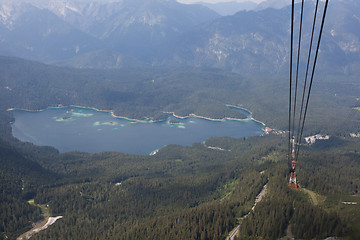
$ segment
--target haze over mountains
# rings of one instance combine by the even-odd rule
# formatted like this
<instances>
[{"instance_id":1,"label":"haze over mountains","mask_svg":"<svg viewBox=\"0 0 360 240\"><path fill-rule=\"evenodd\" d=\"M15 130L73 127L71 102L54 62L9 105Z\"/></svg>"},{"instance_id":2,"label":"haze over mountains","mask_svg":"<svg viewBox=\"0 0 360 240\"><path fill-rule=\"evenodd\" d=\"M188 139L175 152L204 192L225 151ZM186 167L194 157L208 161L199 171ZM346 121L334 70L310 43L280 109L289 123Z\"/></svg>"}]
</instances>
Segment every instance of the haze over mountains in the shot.
<instances>
[{"instance_id":1,"label":"haze over mountains","mask_svg":"<svg viewBox=\"0 0 360 240\"><path fill-rule=\"evenodd\" d=\"M205 2L198 2L195 4L199 4L207 7L215 11L221 15L223 16L232 15L239 11L246 10L253 10L259 5L257 4L249 1L245 2L240 2L230 1L228 2L209 3Z\"/></svg>"},{"instance_id":2,"label":"haze over mountains","mask_svg":"<svg viewBox=\"0 0 360 240\"><path fill-rule=\"evenodd\" d=\"M224 239L237 227L240 239L360 239L360 176L360 86L359 82L360 64L360 5L358 0L331 0L321 45L316 75L303 136L311 136L320 133L331 137L308 146L299 141L301 148L296 173L300 190L289 189L290 137L284 130L289 128L289 66L290 6L273 5L286 0L270 0L250 11L241 11L225 16L219 13L219 4L212 10L202 5L188 5L170 0L0 0L0 239L19 239L42 219L46 222L49 217L63 217L47 229L36 233L31 239L188 239ZM250 110L253 118L262 122L269 134L246 138L215 137L187 146L174 145L169 142L150 156L111 152L93 154L80 152L61 153L53 147L42 147L15 139L11 123L22 121L10 109L40 110L55 107L59 115L49 121L66 126L78 116L82 118L92 115L58 108L73 105L112 111L115 115L129 118L129 124L147 134L146 141L153 141L154 135L141 129L145 124L167 124L182 132L185 126L169 116L170 111L183 118L192 114L218 120L226 118L246 119L248 115L226 106L237 106ZM90 128L96 128L96 135L77 142L87 145L91 142L103 144L97 134L106 134L105 127L117 134L113 141L133 135L142 138L131 132L126 135L122 126L114 121L90 121ZM314 3L306 0L303 40L309 40ZM50 125L38 120L33 123L44 127L42 131L60 140L59 134L52 134ZM264 188L266 192L254 211L254 203ZM302 48L301 63L305 61L306 45ZM78 128L68 129L72 136L79 133ZM201 124L192 123L201 130ZM216 125L224 122L212 121ZM297 4L296 15L300 12Z\"/></svg>"},{"instance_id":3,"label":"haze over mountains","mask_svg":"<svg viewBox=\"0 0 360 240\"><path fill-rule=\"evenodd\" d=\"M291 4L292 3L287 0L269 0L258 3L251 1L245 1L241 2L233 1L222 1L215 3L201 2L203 1L196 2L196 4L199 4L207 7L215 11L221 15L223 16L232 15L239 11L248 10L248 11L253 10L257 11L266 9L267 8L271 8L278 9L282 8Z\"/></svg>"},{"instance_id":4,"label":"haze over mountains","mask_svg":"<svg viewBox=\"0 0 360 240\"><path fill-rule=\"evenodd\" d=\"M286 6L280 9L266 8L267 2L260 4L257 11L241 11L233 15L224 17L212 10L198 4L182 4L172 0L135 0L92 2L82 0L72 1L43 1L27 0L19 1L1 0L0 5L0 55L14 56L54 64L79 68L116 68L138 66L175 66L179 65L205 67L213 67L250 74L284 73L288 67L289 45L289 10ZM354 0L345 1L335 0L330 3L328 17L321 48L319 70L341 73L352 73L358 71L360 44L360 9L359 2ZM311 28L310 23L313 16L313 3L307 3L305 9L305 18L306 26L304 39L308 39Z\"/></svg>"}]
</instances>

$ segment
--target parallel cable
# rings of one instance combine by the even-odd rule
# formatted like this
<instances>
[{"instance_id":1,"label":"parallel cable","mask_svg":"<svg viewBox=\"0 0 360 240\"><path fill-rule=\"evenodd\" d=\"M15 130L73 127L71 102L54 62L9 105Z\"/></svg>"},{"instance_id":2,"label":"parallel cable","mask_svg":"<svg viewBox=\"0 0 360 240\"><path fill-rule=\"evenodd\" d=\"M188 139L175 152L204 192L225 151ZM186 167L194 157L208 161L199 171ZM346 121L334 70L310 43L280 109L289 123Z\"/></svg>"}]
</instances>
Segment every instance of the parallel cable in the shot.
<instances>
[{"instance_id":1,"label":"parallel cable","mask_svg":"<svg viewBox=\"0 0 360 240\"><path fill-rule=\"evenodd\" d=\"M290 60L290 67L289 92L289 121L288 123L289 127L288 132L289 130L288 153L288 158L290 164L291 162L291 144L290 144L292 136L291 129L291 117L292 97L292 79L293 59L293 42L294 22L294 10L295 0L292 0L291 15L291 37Z\"/></svg>"},{"instance_id":2,"label":"parallel cable","mask_svg":"<svg viewBox=\"0 0 360 240\"><path fill-rule=\"evenodd\" d=\"M308 55L307 64L305 75L304 85L302 97L301 106L299 117L298 129L297 134L297 141L295 142L300 143L301 139L300 137L300 133L302 118L304 105L306 88L307 84L309 69L311 56L313 41L316 23L318 7L319 0L317 0L316 3L314 14L313 24L312 29L311 38L310 42ZM299 144L298 143L297 149L297 153L299 150Z\"/></svg>"},{"instance_id":3,"label":"parallel cable","mask_svg":"<svg viewBox=\"0 0 360 240\"><path fill-rule=\"evenodd\" d=\"M302 136L306 117L307 113L310 96L313 80L316 66L319 49L322 36L323 28L324 26L327 9L328 4L328 0L326 0L321 24L317 46L316 52L315 55L313 67L312 71L311 78L308 91L307 99L304 113L304 117L302 123L300 138L301 140ZM298 145L298 150L296 154L296 160L298 157L299 152L300 148L300 145Z\"/></svg>"},{"instance_id":4,"label":"parallel cable","mask_svg":"<svg viewBox=\"0 0 360 240\"><path fill-rule=\"evenodd\" d=\"M302 0L301 8L299 32L298 46L297 53L297 59L296 74L295 83L294 102L293 109L292 130L293 134L295 132L294 127L295 129L295 118L297 99L297 95L298 81L299 71L300 55L301 49L302 31L303 16L304 4L304 0Z\"/></svg>"}]
</instances>

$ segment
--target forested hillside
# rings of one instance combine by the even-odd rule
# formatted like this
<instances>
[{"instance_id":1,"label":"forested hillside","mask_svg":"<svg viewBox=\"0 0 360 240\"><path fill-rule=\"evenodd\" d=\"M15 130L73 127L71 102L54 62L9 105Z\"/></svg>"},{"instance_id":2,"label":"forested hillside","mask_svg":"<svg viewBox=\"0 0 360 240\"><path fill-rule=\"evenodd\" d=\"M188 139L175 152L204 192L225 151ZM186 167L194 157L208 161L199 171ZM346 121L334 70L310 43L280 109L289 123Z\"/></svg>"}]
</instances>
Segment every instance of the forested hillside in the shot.
<instances>
[{"instance_id":1,"label":"forested hillside","mask_svg":"<svg viewBox=\"0 0 360 240\"><path fill-rule=\"evenodd\" d=\"M270 128L287 129L288 82L285 78L265 77L245 77L241 75L216 69L202 68L141 68L114 70L79 70L55 67L14 58L0 57L0 93L2 114L7 116L0 118L9 120L9 114L4 113L7 108L22 108L32 110L38 110L61 105L77 105L107 110L113 110L116 115L137 119L149 117L156 119L163 119L168 116L163 112L174 112L178 115L185 116L194 113L198 115L220 119L226 117L245 118L245 115L226 107L227 104L244 107L253 112L253 118L266 123ZM356 107L359 103L360 86L356 77L326 76L320 76L314 85L307 122L307 134L312 134L320 132L338 135L347 135L353 132L359 132L360 112ZM8 126L5 120L3 128Z\"/></svg>"},{"instance_id":2,"label":"forested hillside","mask_svg":"<svg viewBox=\"0 0 360 240\"><path fill-rule=\"evenodd\" d=\"M39 219L40 210L25 202L34 196L36 204L49 205L52 216L64 216L53 225L31 238L37 239L83 239L107 238L112 239L185 239L224 239L237 224L237 219L249 212L258 193L267 181L269 186L264 199L241 225L240 235L246 238L258 236L268 239L277 239L286 235L288 227L296 238L323 238L327 236L351 236L354 240L357 236L359 218L348 211L359 211L358 207L342 204L354 194L358 194L359 178L356 173L359 169L359 142L354 140L340 140L341 146L335 145L324 146L320 143L305 149L299 161L299 171L298 178L301 188L311 189L321 195L319 202L315 204L304 190L292 190L287 187L286 140L278 136L267 136L244 139L216 138L209 139L205 144L195 144L189 147L171 145L161 150L154 156L138 156L116 153L102 153L98 154L72 153L60 154L46 147L36 147L29 144L16 144L11 152L2 151L4 159L11 160L13 152L26 157L22 162L35 165L24 169L15 164L10 175L2 174L2 192L16 191L17 201L8 200L8 205L2 204L3 209L12 209L18 212L11 225L4 224L2 237L16 237L30 225L20 225L24 218L33 222ZM206 146L222 147L225 151L210 149ZM4 210L1 219L5 219L9 212ZM11 228L15 223L19 227L15 229ZM18 180L10 176L19 176ZM37 171L35 179L33 171Z\"/></svg>"}]
</instances>

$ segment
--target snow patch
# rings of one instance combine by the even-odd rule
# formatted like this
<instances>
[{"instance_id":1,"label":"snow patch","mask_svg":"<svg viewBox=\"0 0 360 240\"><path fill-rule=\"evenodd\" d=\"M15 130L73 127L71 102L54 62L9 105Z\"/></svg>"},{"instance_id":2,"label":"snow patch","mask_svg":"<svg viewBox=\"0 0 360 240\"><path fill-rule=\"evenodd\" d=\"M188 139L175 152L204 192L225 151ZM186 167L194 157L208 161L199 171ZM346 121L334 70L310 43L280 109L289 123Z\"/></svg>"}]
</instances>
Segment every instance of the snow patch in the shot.
<instances>
[{"instance_id":1,"label":"snow patch","mask_svg":"<svg viewBox=\"0 0 360 240\"><path fill-rule=\"evenodd\" d=\"M72 7L68 5L66 5L66 8L72 11L77 13L82 14L81 11L74 7Z\"/></svg>"},{"instance_id":2,"label":"snow patch","mask_svg":"<svg viewBox=\"0 0 360 240\"><path fill-rule=\"evenodd\" d=\"M3 4L2 4L0 8L0 13L1 21L6 24L7 23L11 20L11 17L13 14L14 9L10 6Z\"/></svg>"},{"instance_id":3,"label":"snow patch","mask_svg":"<svg viewBox=\"0 0 360 240\"><path fill-rule=\"evenodd\" d=\"M334 29L333 28L330 32L332 37L336 36L336 33Z\"/></svg>"},{"instance_id":4,"label":"snow patch","mask_svg":"<svg viewBox=\"0 0 360 240\"><path fill-rule=\"evenodd\" d=\"M358 16L354 14L353 17L360 22L360 17L358 17Z\"/></svg>"}]
</instances>

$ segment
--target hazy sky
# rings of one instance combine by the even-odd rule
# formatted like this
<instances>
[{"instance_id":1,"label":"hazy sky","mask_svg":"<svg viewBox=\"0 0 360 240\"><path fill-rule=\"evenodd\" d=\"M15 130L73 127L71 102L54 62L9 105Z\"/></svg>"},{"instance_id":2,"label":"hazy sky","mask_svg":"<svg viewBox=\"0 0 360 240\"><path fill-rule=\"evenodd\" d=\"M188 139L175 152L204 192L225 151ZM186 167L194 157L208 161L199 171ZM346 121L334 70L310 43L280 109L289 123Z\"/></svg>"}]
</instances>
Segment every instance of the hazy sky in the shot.
<instances>
[{"instance_id":1,"label":"hazy sky","mask_svg":"<svg viewBox=\"0 0 360 240\"><path fill-rule=\"evenodd\" d=\"M179 2L183 3L187 3L202 2L200 1L204 2L211 3L228 2L234 1L239 2L252 2L259 3L264 1L266 0L176 0Z\"/></svg>"}]
</instances>

